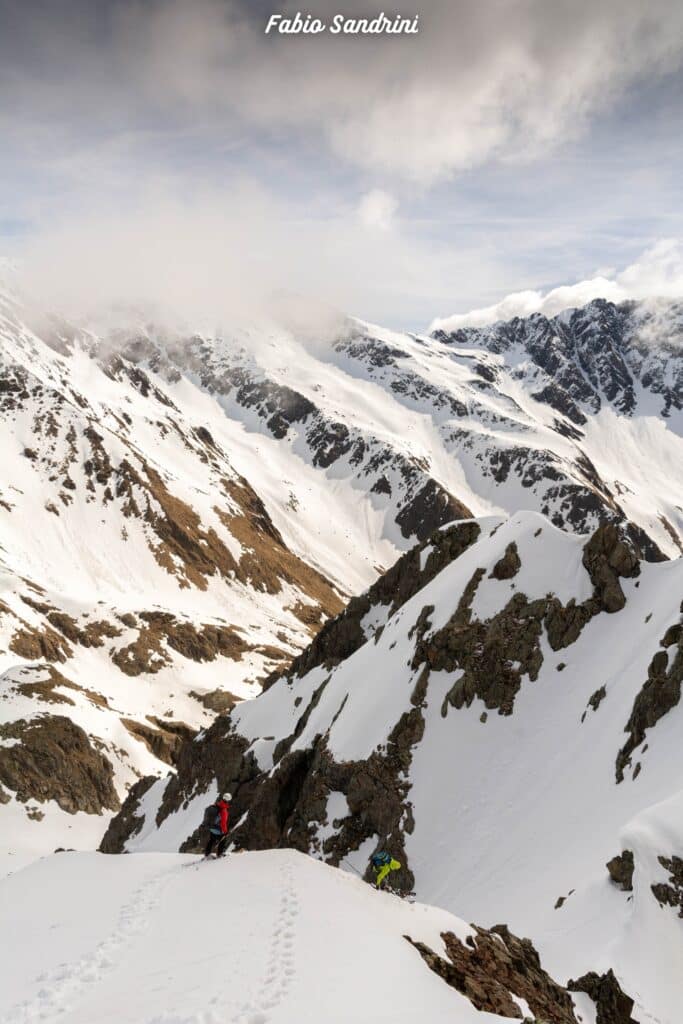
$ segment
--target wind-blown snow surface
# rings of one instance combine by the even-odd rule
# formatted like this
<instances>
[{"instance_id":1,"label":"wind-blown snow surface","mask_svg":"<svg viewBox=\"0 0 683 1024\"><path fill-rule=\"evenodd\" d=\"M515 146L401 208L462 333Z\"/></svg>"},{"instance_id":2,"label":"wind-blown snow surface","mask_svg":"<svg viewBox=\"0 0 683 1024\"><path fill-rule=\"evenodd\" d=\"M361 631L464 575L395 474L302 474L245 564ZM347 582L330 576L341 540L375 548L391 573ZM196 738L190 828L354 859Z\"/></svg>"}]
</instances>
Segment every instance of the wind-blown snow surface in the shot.
<instances>
[{"instance_id":1,"label":"wind-blown snow surface","mask_svg":"<svg viewBox=\"0 0 683 1024\"><path fill-rule=\"evenodd\" d=\"M476 697L469 707L443 706L459 674L431 670L423 711L425 727L406 773L415 828L405 833L405 847L420 898L483 924L505 921L515 933L532 935L550 973L562 981L593 970L613 968L636 1004L636 1019L646 1024L679 1024L682 996L683 928L674 908L660 908L650 888L667 877L657 858L683 852L683 708L679 702L647 732L620 784L615 777L616 756L626 741L625 727L663 635L680 621L683 592L683 559L658 564L642 563L639 576L620 580L627 603L619 612L595 614L569 646L553 651L543 630L540 640L543 661L535 681L524 675L510 715L499 715ZM233 728L252 742L249 749L267 773L278 740L294 736L290 751L305 750L323 737L336 763L361 762L386 743L392 728L411 707L411 697L424 666L410 667L416 648L415 626L424 606L433 606L426 640L446 624L477 569L485 569L471 601L472 618L487 622L518 593L532 600L554 594L564 603L586 601L593 589L582 559L585 539L561 532L541 516L521 513L508 519L480 520L480 538L387 620L382 630L331 671L320 665L301 678L285 679L232 713ZM178 810L156 831L153 822L165 785L162 781L148 791L145 828L128 843L130 849L168 849L164 836L190 836L197 824L198 806ZM634 893L627 895L609 882L605 862L624 848L635 852ZM489 573L514 541L522 565L511 579L494 579ZM333 822L323 822L327 839L343 828L343 801L337 795ZM364 858L386 839L378 834L367 845ZM602 686L606 693L594 710L588 702Z\"/></svg>"},{"instance_id":2,"label":"wind-blown snow surface","mask_svg":"<svg viewBox=\"0 0 683 1024\"><path fill-rule=\"evenodd\" d=\"M229 856L220 862L198 863L197 857L160 855L110 857L94 854L63 854L49 857L0 882L3 927L12 940L3 946L3 983L0 993L0 1017L4 1024L32 1024L37 1020L67 1024L279 1024L424 1021L457 1024L492 1024L505 1018L475 1010L471 1003L430 971L404 936L409 935L442 952L441 932L452 931L463 940L472 930L447 912L375 892L355 878L290 850Z\"/></svg>"}]
</instances>

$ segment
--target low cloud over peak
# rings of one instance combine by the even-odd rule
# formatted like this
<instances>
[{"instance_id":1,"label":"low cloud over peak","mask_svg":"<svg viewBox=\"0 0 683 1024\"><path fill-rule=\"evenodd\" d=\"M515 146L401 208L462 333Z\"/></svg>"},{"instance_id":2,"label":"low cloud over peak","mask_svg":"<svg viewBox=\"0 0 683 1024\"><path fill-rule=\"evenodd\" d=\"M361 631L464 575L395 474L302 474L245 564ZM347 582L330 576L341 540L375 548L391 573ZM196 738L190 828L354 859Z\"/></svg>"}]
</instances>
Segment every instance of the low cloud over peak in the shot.
<instances>
[{"instance_id":1,"label":"low cloud over peak","mask_svg":"<svg viewBox=\"0 0 683 1024\"><path fill-rule=\"evenodd\" d=\"M642 253L640 258L620 272L595 276L571 285L556 287L547 291L527 290L509 294L495 304L442 318L436 318L431 324L429 330L453 331L465 327L478 327L517 317L526 317L536 313L551 317L567 309L582 306L599 297L616 303L629 299L683 297L683 241L679 239L662 239Z\"/></svg>"}]
</instances>

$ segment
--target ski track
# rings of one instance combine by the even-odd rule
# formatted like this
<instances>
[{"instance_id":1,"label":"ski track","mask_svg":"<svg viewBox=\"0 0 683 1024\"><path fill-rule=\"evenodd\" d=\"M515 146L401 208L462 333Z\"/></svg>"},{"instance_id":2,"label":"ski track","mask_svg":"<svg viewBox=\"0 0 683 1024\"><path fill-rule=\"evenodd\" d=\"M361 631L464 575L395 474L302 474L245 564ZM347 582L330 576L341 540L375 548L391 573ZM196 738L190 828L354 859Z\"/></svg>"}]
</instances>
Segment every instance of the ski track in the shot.
<instances>
[{"instance_id":1,"label":"ski track","mask_svg":"<svg viewBox=\"0 0 683 1024\"><path fill-rule=\"evenodd\" d=\"M79 959L61 964L37 977L35 996L15 1005L4 1020L2 1024L66 1023L82 997L95 985L118 966L119 954L148 929L153 911L160 903L164 890L178 873L188 868L203 869L201 864L184 865L162 872L138 887L130 898L120 909L116 924L110 935ZM272 1014L284 1001L296 976L294 961L295 932L300 906L292 865L287 862L280 867L280 893L277 911L270 930L270 938L261 979L245 1001L226 1009L224 992L208 1000L204 1010L189 1015L163 1011L145 1019L145 1024L269 1024Z\"/></svg>"},{"instance_id":2,"label":"ski track","mask_svg":"<svg viewBox=\"0 0 683 1024\"><path fill-rule=\"evenodd\" d=\"M32 1024L36 1021L66 1021L68 1011L73 1009L81 996L117 966L117 954L124 949L149 926L150 912L160 903L163 890L180 868L174 867L141 884L126 903L122 904L116 924L111 934L91 951L76 961L63 963L51 970L36 977L37 991L33 998L20 1003L10 1010L4 1024Z\"/></svg>"},{"instance_id":3,"label":"ski track","mask_svg":"<svg viewBox=\"0 0 683 1024\"><path fill-rule=\"evenodd\" d=\"M281 891L278 912L272 928L268 956L264 972L256 994L247 1002L241 1006L236 1014L229 1018L231 1024L267 1024L271 1019L271 1011L276 1010L284 1000L295 977L294 956L295 927L300 910L300 905L291 864L287 859L280 869Z\"/></svg>"}]
</instances>

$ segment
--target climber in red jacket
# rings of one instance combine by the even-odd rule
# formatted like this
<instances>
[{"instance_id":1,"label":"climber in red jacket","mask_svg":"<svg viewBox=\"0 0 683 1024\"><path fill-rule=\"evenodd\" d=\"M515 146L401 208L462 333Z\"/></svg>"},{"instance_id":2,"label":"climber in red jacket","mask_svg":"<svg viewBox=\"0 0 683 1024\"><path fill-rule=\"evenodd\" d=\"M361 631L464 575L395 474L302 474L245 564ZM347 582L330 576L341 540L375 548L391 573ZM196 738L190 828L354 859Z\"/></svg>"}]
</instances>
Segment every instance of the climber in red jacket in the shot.
<instances>
[{"instance_id":1,"label":"climber in red jacket","mask_svg":"<svg viewBox=\"0 0 683 1024\"><path fill-rule=\"evenodd\" d=\"M220 857L224 854L227 843L231 794L226 792L205 810L204 822L209 828L210 835L205 851L205 857L209 857L216 846L216 856Z\"/></svg>"}]
</instances>

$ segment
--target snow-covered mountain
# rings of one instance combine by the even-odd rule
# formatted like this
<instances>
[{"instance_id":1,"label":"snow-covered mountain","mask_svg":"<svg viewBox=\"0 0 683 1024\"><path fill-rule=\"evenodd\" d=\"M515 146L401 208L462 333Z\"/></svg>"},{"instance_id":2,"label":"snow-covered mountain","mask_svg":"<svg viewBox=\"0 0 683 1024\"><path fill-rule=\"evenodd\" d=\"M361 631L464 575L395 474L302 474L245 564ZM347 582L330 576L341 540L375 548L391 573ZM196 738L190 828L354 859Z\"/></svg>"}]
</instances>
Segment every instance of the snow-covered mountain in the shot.
<instances>
[{"instance_id":1,"label":"snow-covered mountain","mask_svg":"<svg viewBox=\"0 0 683 1024\"><path fill-rule=\"evenodd\" d=\"M168 771L181 742L237 700L260 689L259 680L300 650L325 617L342 609L342 591L289 546L257 493L232 462L224 435L212 433L196 395L170 394L139 367L112 354L98 358L91 339L67 342L61 334L46 335L49 345L19 319L16 307L5 300L1 314L0 420L2 424L3 477L0 486L0 806L4 849L19 857L68 843L93 847L130 784L143 773Z\"/></svg>"},{"instance_id":2,"label":"snow-covered mountain","mask_svg":"<svg viewBox=\"0 0 683 1024\"><path fill-rule=\"evenodd\" d=\"M420 336L400 334L350 319L324 342L269 326L214 336L173 336L147 328L115 335L121 354L171 380L188 376L217 402L226 416L271 443L260 450L269 458L277 458L296 488L303 466L323 477L336 505L350 503L367 519L363 546L381 566L452 518L531 509L547 515L558 526L586 534L606 519L626 520L648 557L677 556L683 549L683 520L680 467L683 462L683 304L670 302L615 305L597 300L583 309L548 320L540 315L488 328ZM269 491L268 497L280 506L284 496ZM348 544L351 565L359 558Z\"/></svg>"},{"instance_id":3,"label":"snow-covered mountain","mask_svg":"<svg viewBox=\"0 0 683 1024\"><path fill-rule=\"evenodd\" d=\"M671 302L616 306L599 301L550 321L540 317L431 337L403 335L349 319L322 339L267 324L218 332L166 330L130 313L81 326L29 310L7 292L0 300L0 406L4 471L0 485L0 674L0 801L0 814L11 821L12 849L51 849L65 841L93 848L130 784L141 775L164 773L176 761L182 742L300 652L323 622L417 542L452 520L536 509L562 528L585 534L605 520L623 524L646 558L678 555L682 542L683 390L682 306ZM77 750L75 775L60 768L65 750Z\"/></svg>"},{"instance_id":4,"label":"snow-covered mountain","mask_svg":"<svg viewBox=\"0 0 683 1024\"><path fill-rule=\"evenodd\" d=\"M237 707L181 750L177 773L165 779L138 782L104 839L105 852L198 850L203 807L225 788L233 791L234 842L251 850L288 845L346 869L364 871L371 853L386 846L403 864L401 880L423 899L487 926L503 921L517 934L531 935L549 972L563 984L578 976L614 974L635 1005L633 1017L642 1024L675 1024L679 1020L683 841L683 751L679 741L683 676L683 559L648 564L614 524L603 525L588 539L561 531L537 513L519 513L509 518L493 517L447 525L409 553L317 635L303 655L261 695Z\"/></svg>"}]
</instances>

